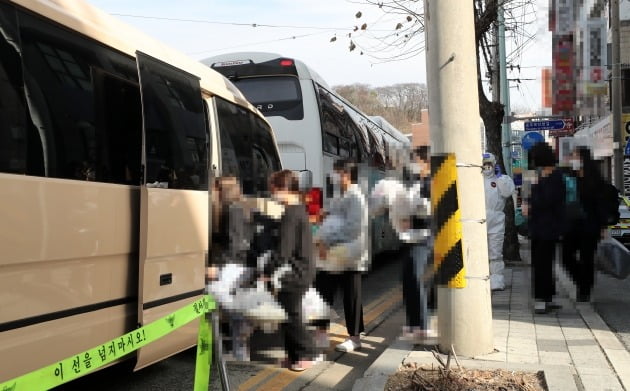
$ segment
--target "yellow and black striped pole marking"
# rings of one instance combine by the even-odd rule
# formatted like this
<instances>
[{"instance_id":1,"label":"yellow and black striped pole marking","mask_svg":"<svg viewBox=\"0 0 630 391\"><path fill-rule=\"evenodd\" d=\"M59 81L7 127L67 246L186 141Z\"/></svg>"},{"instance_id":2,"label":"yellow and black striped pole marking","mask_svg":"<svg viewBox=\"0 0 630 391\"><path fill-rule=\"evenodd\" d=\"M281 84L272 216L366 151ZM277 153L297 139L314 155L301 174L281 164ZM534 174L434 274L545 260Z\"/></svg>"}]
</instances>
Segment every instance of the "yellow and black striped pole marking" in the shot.
<instances>
[{"instance_id":1,"label":"yellow and black striped pole marking","mask_svg":"<svg viewBox=\"0 0 630 391\"><path fill-rule=\"evenodd\" d=\"M431 156L432 183L431 190L431 201L435 227L434 246L434 261L433 266L436 271L436 284L445 285L451 288L464 288L466 285L463 259L461 215L458 203L456 159L454 153Z\"/></svg>"}]
</instances>

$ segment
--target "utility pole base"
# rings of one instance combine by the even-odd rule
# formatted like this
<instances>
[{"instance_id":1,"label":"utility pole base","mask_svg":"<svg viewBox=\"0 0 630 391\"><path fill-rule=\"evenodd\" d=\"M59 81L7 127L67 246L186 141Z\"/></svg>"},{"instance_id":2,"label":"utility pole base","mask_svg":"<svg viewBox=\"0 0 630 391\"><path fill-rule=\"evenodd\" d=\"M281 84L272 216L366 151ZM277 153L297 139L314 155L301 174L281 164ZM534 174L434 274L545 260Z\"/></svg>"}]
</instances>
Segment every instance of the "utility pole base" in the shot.
<instances>
[{"instance_id":1,"label":"utility pole base","mask_svg":"<svg viewBox=\"0 0 630 391\"><path fill-rule=\"evenodd\" d=\"M442 287L437 288L439 334L438 340L439 350L443 353L449 353L452 345L456 353L461 356L472 357L492 353L494 349L493 342L491 306L487 298L489 294L489 280L469 280L466 289L457 289ZM478 305L482 303L488 303L488 305Z\"/></svg>"}]
</instances>

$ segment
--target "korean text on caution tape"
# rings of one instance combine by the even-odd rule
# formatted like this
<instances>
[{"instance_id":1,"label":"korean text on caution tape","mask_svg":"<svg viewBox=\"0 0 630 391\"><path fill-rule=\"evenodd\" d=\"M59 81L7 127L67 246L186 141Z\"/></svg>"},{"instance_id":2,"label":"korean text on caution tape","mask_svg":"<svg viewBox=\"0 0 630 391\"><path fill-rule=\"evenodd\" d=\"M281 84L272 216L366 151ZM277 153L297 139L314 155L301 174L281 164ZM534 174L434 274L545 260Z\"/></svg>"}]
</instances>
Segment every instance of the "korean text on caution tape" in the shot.
<instances>
[{"instance_id":1,"label":"korean text on caution tape","mask_svg":"<svg viewBox=\"0 0 630 391\"><path fill-rule=\"evenodd\" d=\"M207 295L190 304L153 322L100 345L37 370L23 375L0 384L0 391L19 391L46 390L66 383L93 371L123 357L148 344L166 335L197 318L215 309L215 302ZM208 331L207 325L203 330ZM209 340L204 337L205 342ZM206 345L205 350L209 349Z\"/></svg>"}]
</instances>

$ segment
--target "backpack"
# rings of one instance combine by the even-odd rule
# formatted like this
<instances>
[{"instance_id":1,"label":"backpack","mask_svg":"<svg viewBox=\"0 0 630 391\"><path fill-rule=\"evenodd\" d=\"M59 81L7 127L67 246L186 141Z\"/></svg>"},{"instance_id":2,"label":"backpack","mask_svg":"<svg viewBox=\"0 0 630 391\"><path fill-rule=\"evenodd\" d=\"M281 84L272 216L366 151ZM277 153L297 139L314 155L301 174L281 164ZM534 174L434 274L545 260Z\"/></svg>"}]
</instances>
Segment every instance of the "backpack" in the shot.
<instances>
[{"instance_id":1,"label":"backpack","mask_svg":"<svg viewBox=\"0 0 630 391\"><path fill-rule=\"evenodd\" d=\"M618 224L620 216L619 209L619 192L615 186L609 183L603 183L598 202L600 209L600 219L603 226L608 226Z\"/></svg>"}]
</instances>

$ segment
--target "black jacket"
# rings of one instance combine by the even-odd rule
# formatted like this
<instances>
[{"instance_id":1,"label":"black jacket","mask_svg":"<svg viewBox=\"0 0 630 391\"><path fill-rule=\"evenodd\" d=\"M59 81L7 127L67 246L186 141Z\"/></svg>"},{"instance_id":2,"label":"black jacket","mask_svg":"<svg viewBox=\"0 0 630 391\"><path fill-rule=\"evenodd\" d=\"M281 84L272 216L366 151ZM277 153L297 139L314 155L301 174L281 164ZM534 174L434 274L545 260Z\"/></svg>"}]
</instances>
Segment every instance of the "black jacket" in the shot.
<instances>
[{"instance_id":1,"label":"black jacket","mask_svg":"<svg viewBox=\"0 0 630 391\"><path fill-rule=\"evenodd\" d=\"M601 230L605 224L604 224L606 212L604 208L605 203L601 200L604 182L599 180L590 181L590 185L583 177L577 177L577 184L578 196L581 206L585 213L585 217L576 227L581 234L586 237L598 238Z\"/></svg>"},{"instance_id":2,"label":"black jacket","mask_svg":"<svg viewBox=\"0 0 630 391\"><path fill-rule=\"evenodd\" d=\"M306 212L305 205L287 205L277 227L278 231L277 246L272 258L271 262L266 269L266 274L271 275L277 270L285 265L289 265L290 270L281 277L282 290L291 291L299 291L309 287L313 283L315 276L315 265L311 227Z\"/></svg>"},{"instance_id":3,"label":"black jacket","mask_svg":"<svg viewBox=\"0 0 630 391\"><path fill-rule=\"evenodd\" d=\"M531 239L550 240L558 240L566 228L565 208L566 192L563 176L560 170L556 169L547 177L539 177L537 184L533 185L529 202L530 207L529 230Z\"/></svg>"},{"instance_id":4,"label":"black jacket","mask_svg":"<svg viewBox=\"0 0 630 391\"><path fill-rule=\"evenodd\" d=\"M246 217L244 209L240 205L233 204L221 212L220 232L214 232L212 236L212 251L214 255L214 263L221 265L231 263L240 264L246 266L255 266L255 263L251 263L251 259L248 255L252 238L252 225Z\"/></svg>"}]
</instances>

